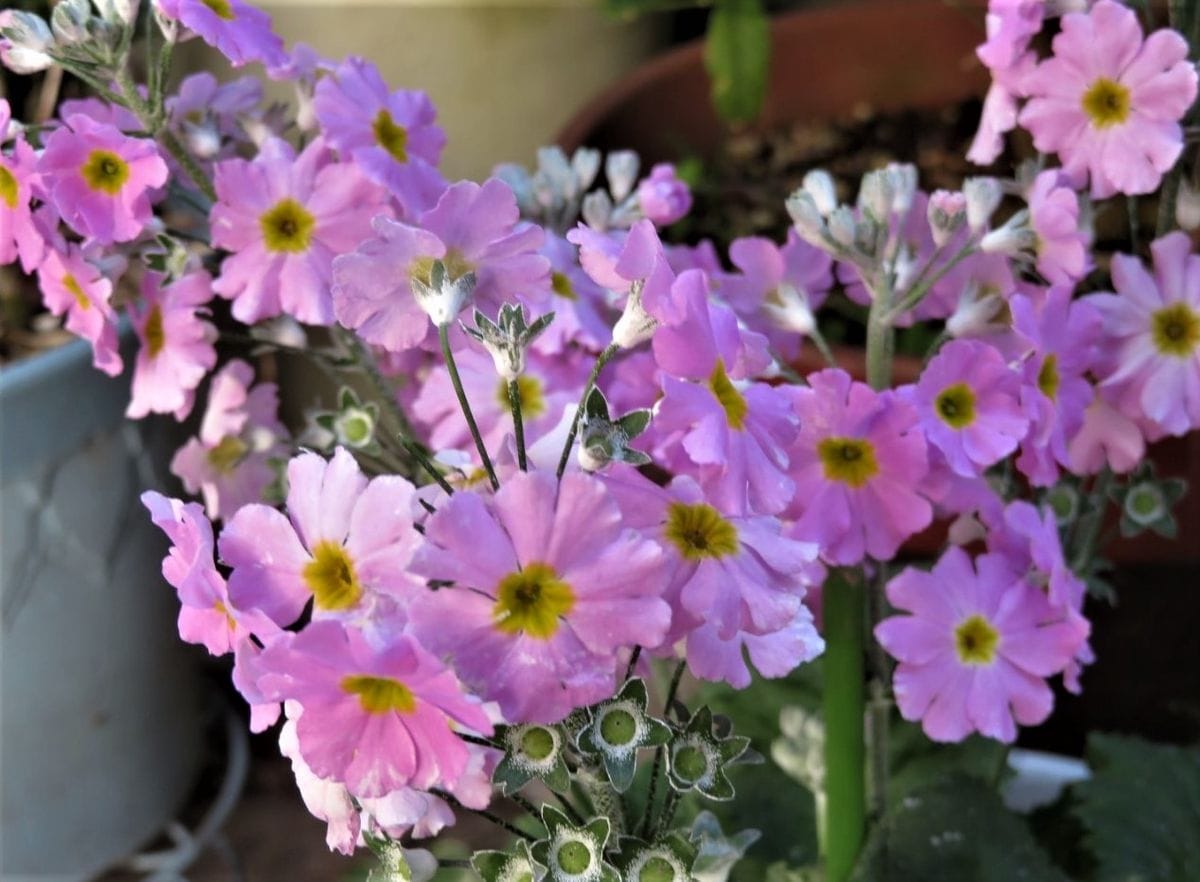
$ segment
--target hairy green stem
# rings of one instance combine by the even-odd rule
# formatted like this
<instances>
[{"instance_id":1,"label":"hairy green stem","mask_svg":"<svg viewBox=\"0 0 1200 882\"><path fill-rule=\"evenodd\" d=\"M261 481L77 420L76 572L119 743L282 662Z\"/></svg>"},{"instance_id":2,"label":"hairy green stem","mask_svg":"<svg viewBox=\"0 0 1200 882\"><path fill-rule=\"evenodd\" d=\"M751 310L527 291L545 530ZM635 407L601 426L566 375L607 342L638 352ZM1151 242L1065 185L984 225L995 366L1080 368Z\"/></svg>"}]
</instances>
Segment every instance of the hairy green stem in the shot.
<instances>
[{"instance_id":1,"label":"hairy green stem","mask_svg":"<svg viewBox=\"0 0 1200 882\"><path fill-rule=\"evenodd\" d=\"M560 480L564 473L570 456L586 404L587 399L603 368L608 362L619 350L617 344L611 343L600 353L584 387L580 402L571 425L556 471L556 475Z\"/></svg>"},{"instance_id":2,"label":"hairy green stem","mask_svg":"<svg viewBox=\"0 0 1200 882\"><path fill-rule=\"evenodd\" d=\"M512 414L519 467L521 471L527 471L527 455L523 421L521 392L518 379L511 379L508 384L508 398Z\"/></svg>"},{"instance_id":3,"label":"hairy green stem","mask_svg":"<svg viewBox=\"0 0 1200 882\"><path fill-rule=\"evenodd\" d=\"M1081 515L1073 532L1071 565L1076 574L1085 574L1096 551L1108 505L1108 494L1114 479L1112 472L1106 465L1096 477L1090 493L1088 510Z\"/></svg>"},{"instance_id":4,"label":"hairy green stem","mask_svg":"<svg viewBox=\"0 0 1200 882\"><path fill-rule=\"evenodd\" d=\"M823 707L825 727L825 816L819 832L828 882L846 882L852 872L862 846L866 828L864 707L864 587L861 578L833 570L826 580L822 597L825 635Z\"/></svg>"},{"instance_id":5,"label":"hairy green stem","mask_svg":"<svg viewBox=\"0 0 1200 882\"><path fill-rule=\"evenodd\" d=\"M449 324L443 324L438 327L439 342L455 393L493 490L499 490L499 482L462 384L461 378L449 342Z\"/></svg>"}]
</instances>

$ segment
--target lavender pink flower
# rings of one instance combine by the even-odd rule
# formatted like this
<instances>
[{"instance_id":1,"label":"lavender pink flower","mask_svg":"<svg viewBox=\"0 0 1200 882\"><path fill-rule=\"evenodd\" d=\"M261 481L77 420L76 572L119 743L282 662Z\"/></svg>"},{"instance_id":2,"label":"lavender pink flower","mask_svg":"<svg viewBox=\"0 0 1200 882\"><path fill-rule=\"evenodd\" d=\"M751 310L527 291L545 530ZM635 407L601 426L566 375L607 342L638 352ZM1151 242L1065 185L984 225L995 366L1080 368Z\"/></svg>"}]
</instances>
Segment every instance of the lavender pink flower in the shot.
<instances>
[{"instance_id":1,"label":"lavender pink flower","mask_svg":"<svg viewBox=\"0 0 1200 882\"><path fill-rule=\"evenodd\" d=\"M651 170L651 174L640 182L637 189L637 199L642 215L657 226L666 226L677 221L687 214L692 205L692 196L689 186L677 177L674 165L670 163L657 163Z\"/></svg>"},{"instance_id":2,"label":"lavender pink flower","mask_svg":"<svg viewBox=\"0 0 1200 882\"><path fill-rule=\"evenodd\" d=\"M361 58L350 57L316 84L314 109L324 137L343 157L352 158L372 180L388 188L401 204L406 218L414 218L434 205L447 185L437 169L446 134L436 124L436 110L425 92L405 90L390 91L375 65Z\"/></svg>"},{"instance_id":3,"label":"lavender pink flower","mask_svg":"<svg viewBox=\"0 0 1200 882\"><path fill-rule=\"evenodd\" d=\"M1180 435L1200 426L1200 256L1193 253L1189 237L1180 231L1156 240L1152 245L1153 273L1135 256L1119 254L1112 258L1111 273L1116 293L1102 293L1086 298L1103 316L1103 350L1111 356L1098 368L1103 386L1112 390L1122 413L1144 425L1151 436Z\"/></svg>"},{"instance_id":4,"label":"lavender pink flower","mask_svg":"<svg viewBox=\"0 0 1200 882\"><path fill-rule=\"evenodd\" d=\"M65 327L71 332L89 341L93 348L93 366L111 376L117 376L123 371L123 360L119 351L117 329L117 313L110 303L114 285L88 260L80 246L63 243L48 247L37 270L39 285L45 306L55 315L66 315Z\"/></svg>"},{"instance_id":5,"label":"lavender pink flower","mask_svg":"<svg viewBox=\"0 0 1200 882\"><path fill-rule=\"evenodd\" d=\"M424 541L414 560L413 571L451 586L423 595L411 606L413 632L429 650L450 658L460 677L484 699L497 701L507 721L556 722L576 708L608 697L614 692L618 650L636 645L652 648L660 644L670 623L670 606L661 598L667 566L661 547L624 525L620 508L600 480L581 473L566 473L560 484L550 472L515 473L492 498L466 491L451 496L426 522Z\"/></svg>"},{"instance_id":6,"label":"lavender pink flower","mask_svg":"<svg viewBox=\"0 0 1200 882\"><path fill-rule=\"evenodd\" d=\"M227 522L218 541L221 559L233 569L229 579L230 596L240 608L259 608L282 628L293 624L311 601L315 618L342 617L352 619L405 604L422 585L407 570L420 536L413 528L414 487L402 477L387 474L367 481L351 454L339 447L329 461L311 452L294 457L288 465L287 515L264 504L243 506Z\"/></svg>"},{"instance_id":7,"label":"lavender pink flower","mask_svg":"<svg viewBox=\"0 0 1200 882\"><path fill-rule=\"evenodd\" d=\"M196 388L216 362L215 342L217 334L214 326L202 317L208 315L205 306L212 298L212 279L206 272L192 272L165 286L160 274L149 272L143 277L140 303L130 312L141 344L137 355L132 383L131 399L126 411L128 417L138 419L152 412L173 414L178 421L184 419L192 409Z\"/></svg>"},{"instance_id":8,"label":"lavender pink flower","mask_svg":"<svg viewBox=\"0 0 1200 882\"><path fill-rule=\"evenodd\" d=\"M1075 283L1090 271L1091 265L1088 253L1089 235L1081 226L1079 199L1075 191L1064 183L1062 174L1057 170L1051 169L1038 173L1027 195L1030 214L1030 225L1036 237L1034 246L1037 270L1052 286Z\"/></svg>"},{"instance_id":9,"label":"lavender pink flower","mask_svg":"<svg viewBox=\"0 0 1200 882\"><path fill-rule=\"evenodd\" d=\"M154 0L164 17L178 21L224 55L235 68L256 60L269 68L285 63L287 56L281 38L273 32L270 16L242 0Z\"/></svg>"},{"instance_id":10,"label":"lavender pink flower","mask_svg":"<svg viewBox=\"0 0 1200 882\"><path fill-rule=\"evenodd\" d=\"M127 136L112 126L99 123L76 113L66 119L66 125L50 133L38 165L44 188L59 214L76 232L101 244L129 241L136 238L151 220L151 191L166 184L168 169L153 140Z\"/></svg>"},{"instance_id":11,"label":"lavender pink flower","mask_svg":"<svg viewBox=\"0 0 1200 882\"><path fill-rule=\"evenodd\" d=\"M329 326L335 319L330 289L334 256L351 250L369 236L371 217L389 213L385 192L368 181L355 165L332 162L326 144L318 137L298 155L285 141L268 140L254 160L230 159L217 163L214 181L218 199L211 212L212 245L233 252L223 263L214 290L233 301L232 313L239 321L250 323L285 313L304 323Z\"/></svg>"},{"instance_id":12,"label":"lavender pink flower","mask_svg":"<svg viewBox=\"0 0 1200 882\"><path fill-rule=\"evenodd\" d=\"M1053 708L1053 693L1044 679L1065 670L1086 635L1086 629L1056 613L1043 593L1030 585L1003 555L985 553L973 561L961 548L951 547L928 573L909 567L887 584L888 601L904 614L888 618L875 627L875 637L899 663L892 683L901 715L909 721L920 720L927 736L936 741L960 741L974 731L1008 743L1016 738L1016 726L1043 723Z\"/></svg>"},{"instance_id":13,"label":"lavender pink flower","mask_svg":"<svg viewBox=\"0 0 1200 882\"><path fill-rule=\"evenodd\" d=\"M493 726L477 699L465 694L455 675L410 636L397 632L385 640L370 641L359 631L335 621L312 622L298 634L285 633L266 649L260 662L261 688L273 697L295 702L303 709L296 726L299 753L316 777L342 783L354 797L382 797L405 786L423 789L454 786L467 770L471 752L454 730L455 725L489 736Z\"/></svg>"},{"instance_id":14,"label":"lavender pink flower","mask_svg":"<svg viewBox=\"0 0 1200 882\"><path fill-rule=\"evenodd\" d=\"M37 268L45 249L43 236L35 224L31 205L35 187L39 184L36 155L23 136L17 135L13 140L12 153L0 153L0 265L9 264L19 259L23 271L30 274ZM8 140L11 111L7 101L0 97L0 145Z\"/></svg>"},{"instance_id":15,"label":"lavender pink flower","mask_svg":"<svg viewBox=\"0 0 1200 882\"><path fill-rule=\"evenodd\" d=\"M1197 72L1188 58L1188 42L1177 32L1163 28L1145 39L1135 11L1112 0L1101 0L1088 12L1063 15L1060 32L1053 41L1053 57L1044 61L1023 81L1030 97L1019 117L1021 125L1029 130L1039 151L1058 154L1068 176L1090 176L1092 197L1105 198L1117 193L1140 194L1153 192L1184 150L1180 121L1197 96Z\"/></svg>"},{"instance_id":16,"label":"lavender pink flower","mask_svg":"<svg viewBox=\"0 0 1200 882\"><path fill-rule=\"evenodd\" d=\"M918 427L917 410L891 393L877 393L840 370L828 369L809 375L807 387L796 387L792 394L801 429L790 449L791 462L789 473L795 484L794 499L784 515L796 518L791 535L799 539L816 542L825 561L842 566L860 563L867 554L879 560L891 560L904 540L931 524L933 507L918 491L928 469L926 442Z\"/></svg>"},{"instance_id":17,"label":"lavender pink flower","mask_svg":"<svg viewBox=\"0 0 1200 882\"><path fill-rule=\"evenodd\" d=\"M983 342L959 340L947 343L927 365L917 383L908 392L920 418L920 425L928 441L940 450L953 470L964 477L973 477L1014 451L1027 432L1029 423L1020 405L1020 375L1010 368L996 349Z\"/></svg>"}]
</instances>

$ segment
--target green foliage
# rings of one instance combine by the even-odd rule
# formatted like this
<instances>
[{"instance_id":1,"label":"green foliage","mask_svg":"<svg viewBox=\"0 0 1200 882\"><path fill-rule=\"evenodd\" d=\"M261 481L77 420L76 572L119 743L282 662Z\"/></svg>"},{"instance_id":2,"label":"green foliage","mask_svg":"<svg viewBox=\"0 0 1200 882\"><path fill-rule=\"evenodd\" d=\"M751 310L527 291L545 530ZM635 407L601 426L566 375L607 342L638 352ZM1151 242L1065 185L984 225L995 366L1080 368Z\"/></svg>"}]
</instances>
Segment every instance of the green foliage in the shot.
<instances>
[{"instance_id":1,"label":"green foliage","mask_svg":"<svg viewBox=\"0 0 1200 882\"><path fill-rule=\"evenodd\" d=\"M704 56L705 64L711 80L713 102L720 116L730 122L750 122L758 116L765 100L770 63L770 44L769 21L761 0L718 0L709 20Z\"/></svg>"},{"instance_id":2,"label":"green foliage","mask_svg":"<svg viewBox=\"0 0 1200 882\"><path fill-rule=\"evenodd\" d=\"M852 882L1008 882L1066 882L1066 877L1039 847L1022 819L1006 810L993 788L968 775L957 774L928 786L912 790L896 804L874 830L852 877Z\"/></svg>"},{"instance_id":3,"label":"green foliage","mask_svg":"<svg viewBox=\"0 0 1200 882\"><path fill-rule=\"evenodd\" d=\"M1154 744L1130 736L1093 734L1088 740L1088 760L1094 771L1093 778L1072 788L1078 803L1074 811L1086 829L1085 841L1097 860L1096 882L1194 882L1200 878L1200 750Z\"/></svg>"},{"instance_id":4,"label":"green foliage","mask_svg":"<svg viewBox=\"0 0 1200 882\"><path fill-rule=\"evenodd\" d=\"M994 787L1008 771L1006 761L1009 747L994 740L975 735L955 744L936 744L928 739L917 724L894 720L891 725L889 742L892 774L889 781L888 800L894 805L914 791L956 775L966 775Z\"/></svg>"}]
</instances>

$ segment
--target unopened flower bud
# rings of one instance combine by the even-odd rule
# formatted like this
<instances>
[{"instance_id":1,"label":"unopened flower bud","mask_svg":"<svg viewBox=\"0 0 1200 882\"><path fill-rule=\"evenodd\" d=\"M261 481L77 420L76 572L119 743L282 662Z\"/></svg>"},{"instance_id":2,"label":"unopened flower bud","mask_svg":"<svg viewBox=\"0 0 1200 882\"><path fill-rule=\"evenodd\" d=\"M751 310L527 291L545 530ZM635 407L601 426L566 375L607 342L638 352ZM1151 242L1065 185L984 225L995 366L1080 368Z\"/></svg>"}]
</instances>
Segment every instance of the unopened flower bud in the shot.
<instances>
[{"instance_id":1,"label":"unopened flower bud","mask_svg":"<svg viewBox=\"0 0 1200 882\"><path fill-rule=\"evenodd\" d=\"M980 336L997 329L994 320L1002 314L1006 302L998 292L980 289L972 284L961 294L954 312L946 321L946 333L955 338Z\"/></svg>"},{"instance_id":2,"label":"unopened flower bud","mask_svg":"<svg viewBox=\"0 0 1200 882\"><path fill-rule=\"evenodd\" d=\"M905 215L912 206L916 194L918 178L917 170L914 165L906 163L892 163L885 168L892 193L891 206L891 211L898 215Z\"/></svg>"},{"instance_id":3,"label":"unopened flower bud","mask_svg":"<svg viewBox=\"0 0 1200 882\"><path fill-rule=\"evenodd\" d=\"M1200 192L1195 189L1186 181L1181 181L1176 204L1176 219L1179 226L1186 231L1193 231L1200 227Z\"/></svg>"},{"instance_id":4,"label":"unopened flower bud","mask_svg":"<svg viewBox=\"0 0 1200 882\"><path fill-rule=\"evenodd\" d=\"M607 229L613 212L613 205L608 193L602 190L598 190L590 193L585 196L582 203L581 216L586 225L598 231L603 231Z\"/></svg>"},{"instance_id":5,"label":"unopened flower bud","mask_svg":"<svg viewBox=\"0 0 1200 882\"><path fill-rule=\"evenodd\" d=\"M54 44L54 37L47 23L37 15L19 10L7 9L0 13L0 34L4 35L0 43L0 61L13 72L20 74L30 74L49 68L54 61L48 53Z\"/></svg>"},{"instance_id":6,"label":"unopened flower bud","mask_svg":"<svg viewBox=\"0 0 1200 882\"><path fill-rule=\"evenodd\" d=\"M778 286L771 296L767 297L762 306L763 312L773 324L783 330L804 335L811 334L816 326L815 317L806 297L801 291L791 285L785 283Z\"/></svg>"},{"instance_id":7,"label":"unopened flower bud","mask_svg":"<svg viewBox=\"0 0 1200 882\"><path fill-rule=\"evenodd\" d=\"M601 154L599 150L593 148L581 147L576 149L571 158L571 166L575 180L575 193L580 194L586 192L592 185L600 168Z\"/></svg>"},{"instance_id":8,"label":"unopened flower bud","mask_svg":"<svg viewBox=\"0 0 1200 882\"><path fill-rule=\"evenodd\" d=\"M858 223L852 210L848 206L842 205L835 208L828 218L828 228L830 236L838 243L848 248L854 247L857 237Z\"/></svg>"},{"instance_id":9,"label":"unopened flower bud","mask_svg":"<svg viewBox=\"0 0 1200 882\"><path fill-rule=\"evenodd\" d=\"M977 233L985 229L1002 199L1002 191L999 181L990 177L967 178L963 185L963 192L966 202L967 222L970 229Z\"/></svg>"},{"instance_id":10,"label":"unopened flower bud","mask_svg":"<svg viewBox=\"0 0 1200 882\"><path fill-rule=\"evenodd\" d=\"M174 44L178 41L179 31L179 26L177 20L164 15L156 4L153 7L153 13L156 24L166 43L170 44Z\"/></svg>"},{"instance_id":11,"label":"unopened flower bud","mask_svg":"<svg viewBox=\"0 0 1200 882\"><path fill-rule=\"evenodd\" d=\"M649 176L641 181L638 187L637 196L642 215L658 226L666 226L678 220L687 214L692 204L692 197L690 189L687 184L676 176L675 167L669 163L661 163L654 166Z\"/></svg>"},{"instance_id":12,"label":"unopened flower bud","mask_svg":"<svg viewBox=\"0 0 1200 882\"><path fill-rule=\"evenodd\" d=\"M61 45L74 45L87 40L89 36L88 23L91 17L91 6L89 0L63 0L55 6L51 15L51 28L56 41Z\"/></svg>"},{"instance_id":13,"label":"unopened flower bud","mask_svg":"<svg viewBox=\"0 0 1200 882\"><path fill-rule=\"evenodd\" d=\"M501 307L497 322L493 322L477 309L474 314L475 328L463 326L465 332L484 346L491 356L498 374L506 381L510 382L517 379L525 370L526 352L530 345L553 321L555 314L551 312L541 316L531 324L526 323L523 308L519 305L507 303Z\"/></svg>"},{"instance_id":14,"label":"unopened flower bud","mask_svg":"<svg viewBox=\"0 0 1200 882\"><path fill-rule=\"evenodd\" d=\"M361 449L370 445L374 439L376 424L375 416L370 410L359 407L350 407L338 413L333 423L333 430L339 444L355 449Z\"/></svg>"},{"instance_id":15,"label":"unopened flower bud","mask_svg":"<svg viewBox=\"0 0 1200 882\"><path fill-rule=\"evenodd\" d=\"M815 169L808 172L805 176L802 183L803 188L811 197L821 215L828 216L838 205L835 183L831 175L823 169Z\"/></svg>"},{"instance_id":16,"label":"unopened flower bud","mask_svg":"<svg viewBox=\"0 0 1200 882\"><path fill-rule=\"evenodd\" d=\"M435 260L431 269L428 285L418 277L411 280L414 297L418 304L430 317L435 326L439 327L450 324L471 299L476 283L476 276L474 272L468 272L454 279L450 279L443 261Z\"/></svg>"},{"instance_id":17,"label":"unopened flower bud","mask_svg":"<svg viewBox=\"0 0 1200 882\"><path fill-rule=\"evenodd\" d=\"M862 179L858 199L858 205L865 214L880 224L886 224L891 213L895 194L893 177L886 169L868 172Z\"/></svg>"},{"instance_id":18,"label":"unopened flower bud","mask_svg":"<svg viewBox=\"0 0 1200 882\"><path fill-rule=\"evenodd\" d=\"M629 150L622 150L609 153L605 161L605 172L608 183L608 189L614 199L619 202L631 193L636 183L640 167L640 159L636 152Z\"/></svg>"},{"instance_id":19,"label":"unopened flower bud","mask_svg":"<svg viewBox=\"0 0 1200 882\"><path fill-rule=\"evenodd\" d=\"M963 227L966 221L966 198L962 193L938 189L930 196L927 215L935 246L942 247Z\"/></svg>"},{"instance_id":20,"label":"unopened flower bud","mask_svg":"<svg viewBox=\"0 0 1200 882\"><path fill-rule=\"evenodd\" d=\"M105 21L122 27L132 25L136 20L139 8L139 0L98 0L97 7Z\"/></svg>"},{"instance_id":21,"label":"unopened flower bud","mask_svg":"<svg viewBox=\"0 0 1200 882\"><path fill-rule=\"evenodd\" d=\"M1033 250L1037 242L1037 234L1028 226L1029 216L1028 210L1022 210L1014 215L1001 227L986 234L980 242L980 249L986 253L1013 255Z\"/></svg>"},{"instance_id":22,"label":"unopened flower bud","mask_svg":"<svg viewBox=\"0 0 1200 882\"><path fill-rule=\"evenodd\" d=\"M634 283L629 292L623 312L614 326L612 334L612 342L622 349L630 350L651 339L658 324L657 320L648 314L642 304L641 294L642 288L640 283Z\"/></svg>"},{"instance_id":23,"label":"unopened flower bud","mask_svg":"<svg viewBox=\"0 0 1200 882\"><path fill-rule=\"evenodd\" d=\"M786 209L800 238L811 244L824 247L825 220L812 194L805 189L798 189L786 199Z\"/></svg>"}]
</instances>

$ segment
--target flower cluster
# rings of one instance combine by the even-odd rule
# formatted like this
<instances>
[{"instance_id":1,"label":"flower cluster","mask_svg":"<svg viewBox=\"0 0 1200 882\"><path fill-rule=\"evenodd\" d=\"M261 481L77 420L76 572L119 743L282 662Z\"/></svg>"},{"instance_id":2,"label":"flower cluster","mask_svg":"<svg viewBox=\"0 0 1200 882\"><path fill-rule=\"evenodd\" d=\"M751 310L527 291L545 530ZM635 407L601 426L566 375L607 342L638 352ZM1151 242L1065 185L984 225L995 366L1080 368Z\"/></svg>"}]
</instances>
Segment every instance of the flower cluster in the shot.
<instances>
[{"instance_id":1,"label":"flower cluster","mask_svg":"<svg viewBox=\"0 0 1200 882\"><path fill-rule=\"evenodd\" d=\"M204 505L147 492L142 501L172 543L162 573L181 599L180 636L232 659L256 731L284 720L279 743L334 849L437 834L461 808L478 811L535 778L569 792L569 776L625 792L640 749L656 749L674 793L732 796L723 768L747 755L747 745L706 709L651 717L637 665L669 658L698 678L745 689L757 675L781 678L823 652L814 592L875 574L936 521L953 523L933 568L910 566L880 582L894 613L873 623L874 638L898 663L891 685L899 712L941 742L978 732L1007 742L1051 713L1053 676L1075 691L1091 654L1084 604L1108 497L1124 500L1128 530L1171 524L1167 491L1138 467L1148 442L1200 429L1200 259L1186 233L1161 229L1147 251L1094 259L1091 200L1153 192L1185 150L1182 122L1197 94L1186 40L1169 28L1145 36L1133 10L1106 0L1064 14L1047 59L1031 48L1049 13L1041 0L993 2L980 58L995 75L971 158L991 163L1017 124L1059 165L964 181L960 190L921 191L914 166L894 164L865 175L854 204L840 202L832 176L814 169L786 202L794 225L778 238L737 239L724 262L709 243L673 245L664 230L691 210L691 192L668 163L642 170L635 154L541 150L536 171L502 165L486 182L446 181L437 167L445 138L426 94L389 88L371 62L286 49L264 14L239 0L156 0L156 49L194 33L238 66L255 61L296 88L301 109L294 120L262 108L257 84L193 75L171 96L158 69L144 88L130 81L127 38L83 65L78 31L56 9L54 30L27 12L0 18L5 63L26 72L53 62L99 86L108 100L69 101L47 126L23 129L0 99L0 259L36 275L48 309L92 346L96 368L119 375L122 320L138 339L128 416L190 416L200 396L199 432L175 453L171 469ZM619 817L577 818L542 810L546 838L512 853L482 852L474 866L487 878L613 879L690 879L696 841L669 834L674 802L634 836L617 836ZM337 400L304 399L305 424L285 426L265 353L305 357L332 381ZM848 372L823 337L817 312L829 300L866 317L866 375ZM894 384L897 328L932 327L938 342ZM136 16L71 0L71 16L128 38ZM1069 512L1052 503L1086 490L1091 503Z\"/></svg>"}]
</instances>

